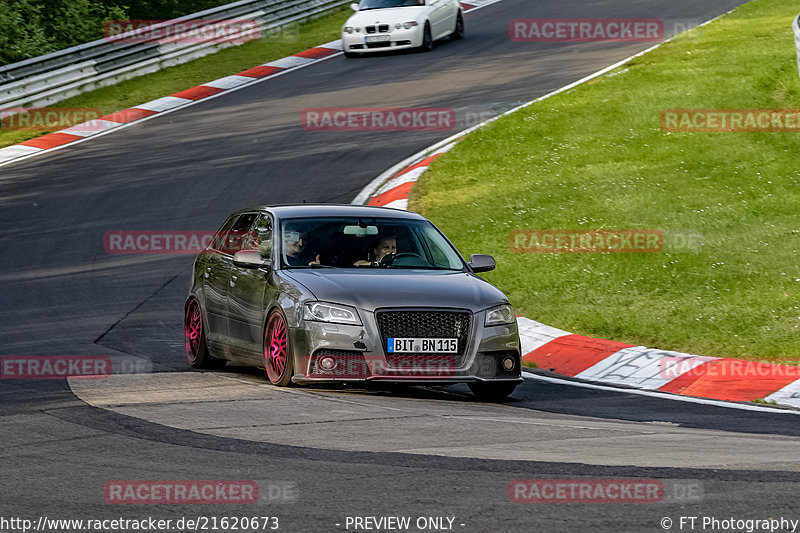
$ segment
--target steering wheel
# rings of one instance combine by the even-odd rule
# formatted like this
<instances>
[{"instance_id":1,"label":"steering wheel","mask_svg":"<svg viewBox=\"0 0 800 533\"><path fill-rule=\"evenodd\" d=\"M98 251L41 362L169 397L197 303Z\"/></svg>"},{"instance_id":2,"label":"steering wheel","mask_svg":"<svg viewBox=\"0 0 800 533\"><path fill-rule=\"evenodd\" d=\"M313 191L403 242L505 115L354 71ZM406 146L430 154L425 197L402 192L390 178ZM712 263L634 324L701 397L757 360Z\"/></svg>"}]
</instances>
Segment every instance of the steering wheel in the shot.
<instances>
[{"instance_id":1,"label":"steering wheel","mask_svg":"<svg viewBox=\"0 0 800 533\"><path fill-rule=\"evenodd\" d=\"M411 252L404 252L402 253L391 253L384 256L378 264L383 267L390 266L395 263L398 259L409 258L414 258L418 259L421 264L425 265L429 264L419 254ZM410 265L406 264L405 266L415 266L413 261Z\"/></svg>"}]
</instances>

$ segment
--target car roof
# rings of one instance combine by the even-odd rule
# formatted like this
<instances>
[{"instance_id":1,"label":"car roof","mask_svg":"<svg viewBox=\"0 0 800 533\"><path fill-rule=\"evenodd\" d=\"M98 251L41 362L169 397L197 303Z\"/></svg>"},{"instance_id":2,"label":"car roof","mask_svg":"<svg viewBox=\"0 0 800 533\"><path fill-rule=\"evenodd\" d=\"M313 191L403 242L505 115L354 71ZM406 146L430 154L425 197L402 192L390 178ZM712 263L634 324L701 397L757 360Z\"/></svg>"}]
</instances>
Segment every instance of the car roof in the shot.
<instances>
[{"instance_id":1,"label":"car roof","mask_svg":"<svg viewBox=\"0 0 800 533\"><path fill-rule=\"evenodd\" d=\"M378 217L383 218L391 218L411 220L427 220L423 216L413 212L389 208L344 204L284 204L280 205L267 205L238 210L234 214L258 211L270 211L281 219L289 218L345 216Z\"/></svg>"}]
</instances>

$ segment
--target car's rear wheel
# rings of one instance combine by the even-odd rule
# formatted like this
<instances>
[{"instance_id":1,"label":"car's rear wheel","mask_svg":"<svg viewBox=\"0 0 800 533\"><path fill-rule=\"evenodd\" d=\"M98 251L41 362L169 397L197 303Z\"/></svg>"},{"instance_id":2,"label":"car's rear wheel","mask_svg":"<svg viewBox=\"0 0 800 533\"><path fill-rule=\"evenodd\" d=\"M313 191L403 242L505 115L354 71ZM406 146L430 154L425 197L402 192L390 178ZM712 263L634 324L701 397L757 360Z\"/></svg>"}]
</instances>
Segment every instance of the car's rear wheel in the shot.
<instances>
[{"instance_id":1,"label":"car's rear wheel","mask_svg":"<svg viewBox=\"0 0 800 533\"><path fill-rule=\"evenodd\" d=\"M450 36L452 40L459 40L464 38L465 32L465 28L463 16L459 10L456 21L454 32Z\"/></svg>"},{"instance_id":2,"label":"car's rear wheel","mask_svg":"<svg viewBox=\"0 0 800 533\"><path fill-rule=\"evenodd\" d=\"M471 383L468 385L473 394L481 401L487 402L498 403L503 402L515 389L517 385L516 383L486 383L481 382L477 383Z\"/></svg>"},{"instance_id":3,"label":"car's rear wheel","mask_svg":"<svg viewBox=\"0 0 800 533\"><path fill-rule=\"evenodd\" d=\"M198 300L192 299L186 308L185 321L185 335L186 353L189 364L194 368L203 369L216 369L221 368L226 365L226 360L213 358L210 354L206 341L205 330L202 317L202 312Z\"/></svg>"},{"instance_id":4,"label":"car's rear wheel","mask_svg":"<svg viewBox=\"0 0 800 533\"><path fill-rule=\"evenodd\" d=\"M420 51L427 52L433 50L434 44L431 30L430 23L426 21L423 32L423 36L422 43L420 47Z\"/></svg>"},{"instance_id":5,"label":"car's rear wheel","mask_svg":"<svg viewBox=\"0 0 800 533\"><path fill-rule=\"evenodd\" d=\"M289 336L285 316L278 310L274 310L269 316L265 330L264 339L264 348L265 366L270 382L277 386L288 386L291 382L293 371L293 360L291 356Z\"/></svg>"}]
</instances>

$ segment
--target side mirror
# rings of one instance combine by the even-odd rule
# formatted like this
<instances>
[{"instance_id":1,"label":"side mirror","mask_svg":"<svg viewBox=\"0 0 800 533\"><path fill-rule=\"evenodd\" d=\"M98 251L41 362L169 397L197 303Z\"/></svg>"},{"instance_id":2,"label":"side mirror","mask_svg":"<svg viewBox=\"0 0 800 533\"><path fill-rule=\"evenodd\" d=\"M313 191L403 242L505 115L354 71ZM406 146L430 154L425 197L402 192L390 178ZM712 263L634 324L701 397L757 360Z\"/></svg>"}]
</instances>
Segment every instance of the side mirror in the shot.
<instances>
[{"instance_id":1,"label":"side mirror","mask_svg":"<svg viewBox=\"0 0 800 533\"><path fill-rule=\"evenodd\" d=\"M353 11L359 11L359 4L357 3L353 3L349 5Z\"/></svg>"},{"instance_id":2,"label":"side mirror","mask_svg":"<svg viewBox=\"0 0 800 533\"><path fill-rule=\"evenodd\" d=\"M494 258L490 255L478 254L473 254L470 258L469 265L474 273L493 271L496 267L496 263Z\"/></svg>"},{"instance_id":3,"label":"side mirror","mask_svg":"<svg viewBox=\"0 0 800 533\"><path fill-rule=\"evenodd\" d=\"M236 252L233 257L233 264L238 267L255 269L264 267L265 268L271 267L271 261L262 259L260 252L256 250L241 250L243 251Z\"/></svg>"}]
</instances>

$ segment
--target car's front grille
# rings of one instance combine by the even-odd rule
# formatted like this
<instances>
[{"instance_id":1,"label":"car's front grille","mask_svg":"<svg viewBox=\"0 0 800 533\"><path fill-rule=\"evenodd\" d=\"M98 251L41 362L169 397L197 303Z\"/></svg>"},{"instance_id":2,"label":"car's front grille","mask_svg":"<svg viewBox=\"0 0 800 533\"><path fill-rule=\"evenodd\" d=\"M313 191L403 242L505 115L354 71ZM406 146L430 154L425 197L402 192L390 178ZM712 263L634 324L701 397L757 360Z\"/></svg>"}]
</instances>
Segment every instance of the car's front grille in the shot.
<instances>
[{"instance_id":1,"label":"car's front grille","mask_svg":"<svg viewBox=\"0 0 800 533\"><path fill-rule=\"evenodd\" d=\"M382 25L374 26L376 25L365 26L366 33L371 34L375 34L376 32L383 33L388 33L391 27L387 24L380 24Z\"/></svg>"},{"instance_id":2,"label":"car's front grille","mask_svg":"<svg viewBox=\"0 0 800 533\"><path fill-rule=\"evenodd\" d=\"M464 361L471 328L471 322L472 314L468 311L414 310L388 310L376 312L376 318L381 336L384 351L390 365L403 366L408 362L420 363L430 365L442 365L444 360L452 361L455 366L461 366ZM440 353L423 354L407 353L387 353L387 343L389 338L457 338L457 350L456 354Z\"/></svg>"},{"instance_id":3,"label":"car's front grille","mask_svg":"<svg viewBox=\"0 0 800 533\"><path fill-rule=\"evenodd\" d=\"M478 375L484 378L517 377L520 376L520 368L517 362L519 356L516 351L511 350L507 351L485 352L480 354L482 360ZM514 367L507 371L502 364L503 359L508 356L514 357L515 362Z\"/></svg>"},{"instance_id":4,"label":"car's front grille","mask_svg":"<svg viewBox=\"0 0 800 533\"><path fill-rule=\"evenodd\" d=\"M392 42L388 41L384 41L386 42L382 42L368 43L366 44L367 48L371 49L374 48L386 48L391 47Z\"/></svg>"}]
</instances>

